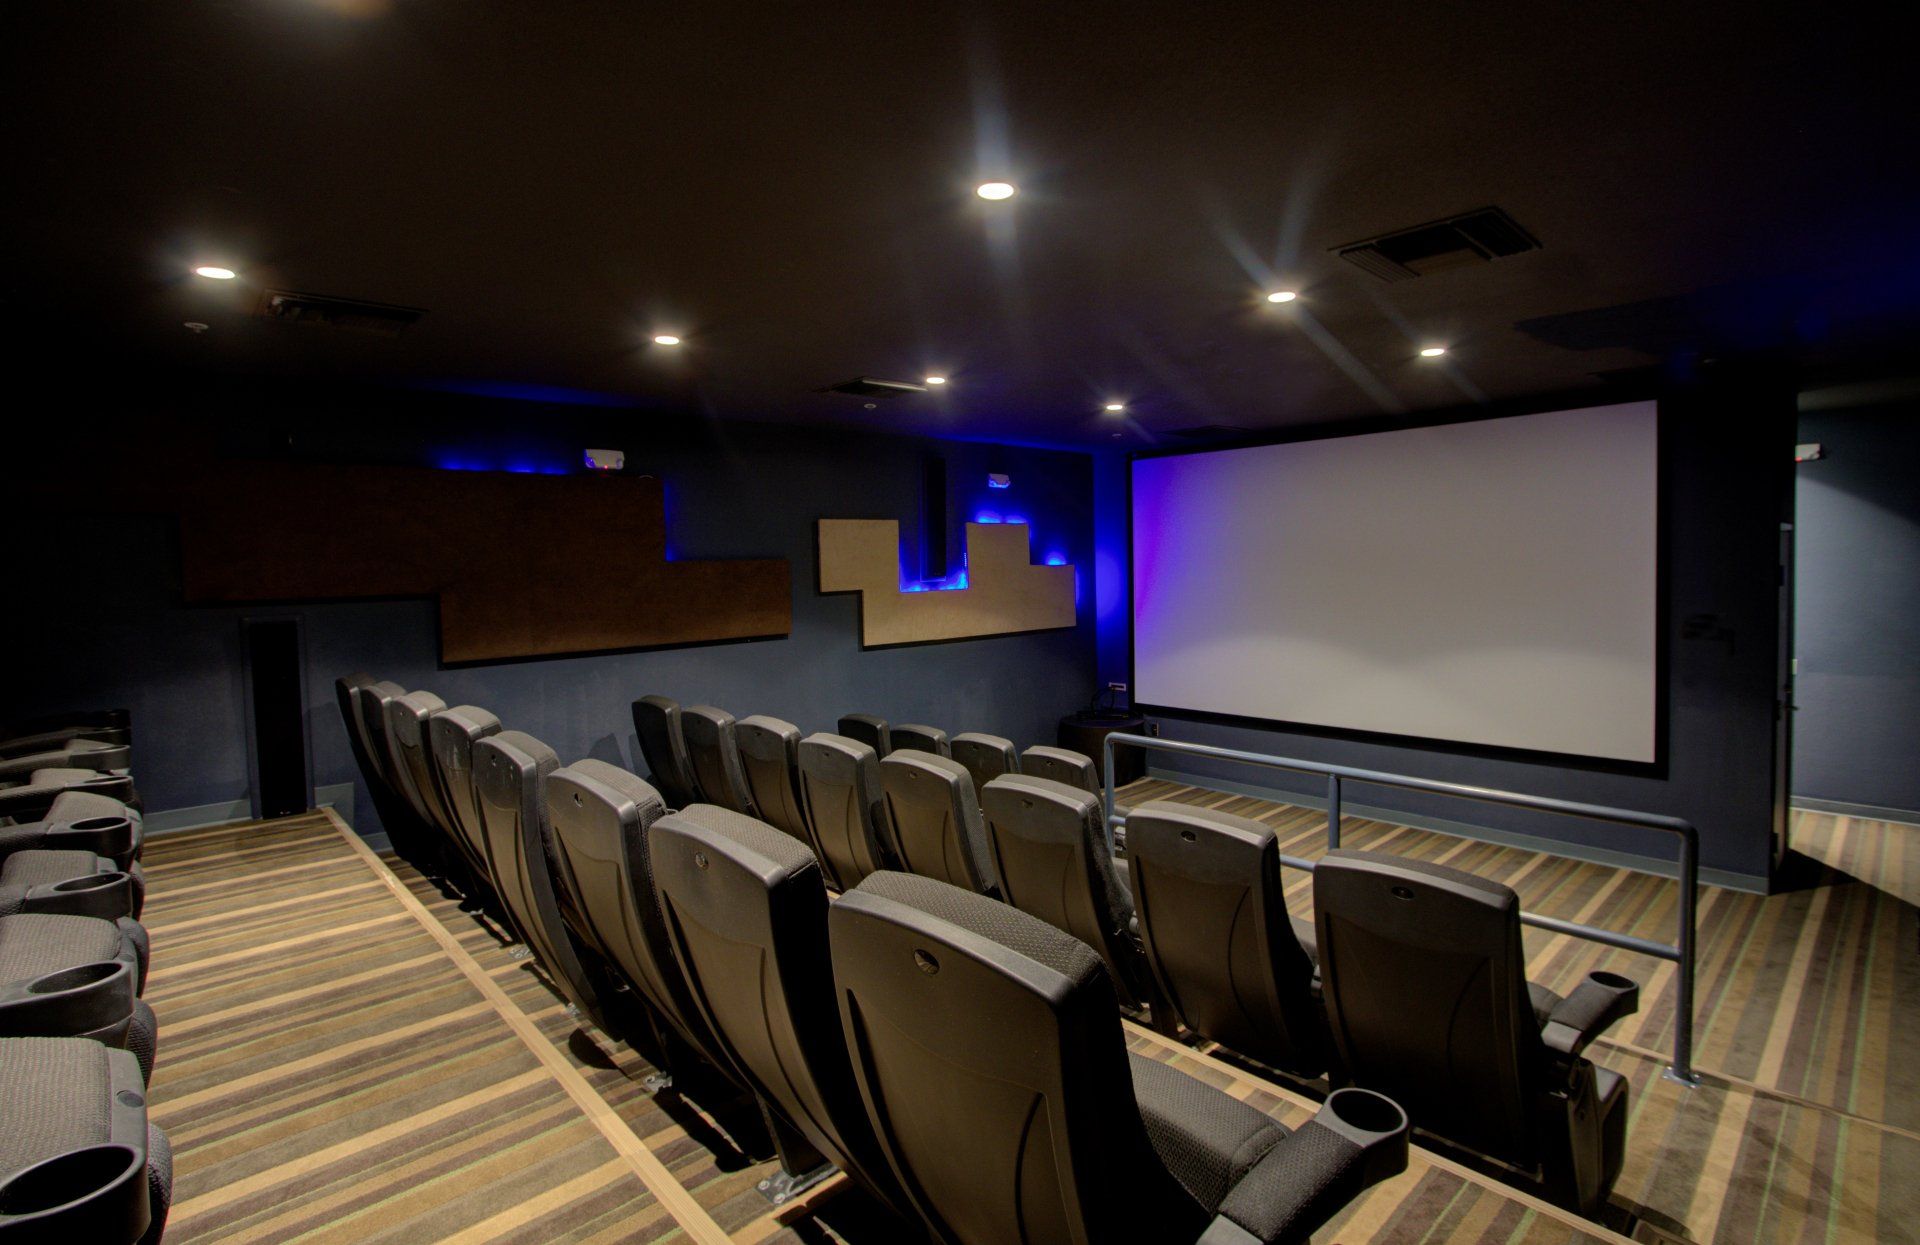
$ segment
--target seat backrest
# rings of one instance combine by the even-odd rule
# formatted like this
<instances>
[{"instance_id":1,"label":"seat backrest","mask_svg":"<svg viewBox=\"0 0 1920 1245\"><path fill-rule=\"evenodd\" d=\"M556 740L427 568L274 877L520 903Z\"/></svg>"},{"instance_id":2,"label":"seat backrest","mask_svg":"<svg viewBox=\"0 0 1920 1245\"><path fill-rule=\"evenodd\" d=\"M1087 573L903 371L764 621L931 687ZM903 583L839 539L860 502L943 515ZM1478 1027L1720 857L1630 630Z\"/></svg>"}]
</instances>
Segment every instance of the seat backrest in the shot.
<instances>
[{"instance_id":1,"label":"seat backrest","mask_svg":"<svg viewBox=\"0 0 1920 1245\"><path fill-rule=\"evenodd\" d=\"M892 748L889 728L886 719L867 714L851 714L840 717L835 730L839 735L865 744L874 750L878 756L885 756Z\"/></svg>"},{"instance_id":2,"label":"seat backrest","mask_svg":"<svg viewBox=\"0 0 1920 1245\"><path fill-rule=\"evenodd\" d=\"M433 766L442 800L454 827L473 861L487 864L490 882L497 887L498 877L480 815L475 793L473 748L478 741L500 733L501 723L494 713L465 704L434 715L426 721Z\"/></svg>"},{"instance_id":3,"label":"seat backrest","mask_svg":"<svg viewBox=\"0 0 1920 1245\"><path fill-rule=\"evenodd\" d=\"M559 766L557 755L546 744L520 731L502 731L477 740L472 747L473 790L488 857L494 864L498 892L524 944L533 951L563 994L604 1029L600 988L578 953L566 916L566 907L579 905L558 862L559 854L547 816L545 781Z\"/></svg>"},{"instance_id":4,"label":"seat backrest","mask_svg":"<svg viewBox=\"0 0 1920 1245\"><path fill-rule=\"evenodd\" d=\"M365 737L370 769L368 781L382 825L397 851L418 865L428 865L426 857L438 849L418 802L412 793L392 737L388 707L407 693L399 685L383 679L348 689Z\"/></svg>"},{"instance_id":5,"label":"seat backrest","mask_svg":"<svg viewBox=\"0 0 1920 1245\"><path fill-rule=\"evenodd\" d=\"M986 848L985 831L972 781L965 769L955 761L918 750L897 749L880 761L880 771L902 869L985 894L997 891Z\"/></svg>"},{"instance_id":6,"label":"seat backrest","mask_svg":"<svg viewBox=\"0 0 1920 1245\"><path fill-rule=\"evenodd\" d=\"M427 724L432 715L446 710L445 703L435 694L416 690L396 698L387 704L389 740L402 780L403 791L425 824L458 843L457 833L453 830L433 773Z\"/></svg>"},{"instance_id":7,"label":"seat backrest","mask_svg":"<svg viewBox=\"0 0 1920 1245\"><path fill-rule=\"evenodd\" d=\"M759 820L706 804L663 817L649 831L649 850L668 939L702 1017L743 1081L829 1160L890 1204L905 1209L860 1100L839 1017L827 933L828 895L816 859L807 845Z\"/></svg>"},{"instance_id":8,"label":"seat backrest","mask_svg":"<svg viewBox=\"0 0 1920 1245\"><path fill-rule=\"evenodd\" d=\"M735 720L732 714L709 705L701 704L684 707L680 715L681 731L694 780L705 802L748 815L756 815L748 793L735 736Z\"/></svg>"},{"instance_id":9,"label":"seat backrest","mask_svg":"<svg viewBox=\"0 0 1920 1245\"><path fill-rule=\"evenodd\" d=\"M871 746L842 736L818 732L800 741L797 751L803 805L829 885L844 891L887 863L893 853L877 753Z\"/></svg>"},{"instance_id":10,"label":"seat backrest","mask_svg":"<svg viewBox=\"0 0 1920 1245\"><path fill-rule=\"evenodd\" d=\"M682 732L680 705L665 696L649 695L632 702L632 715L640 751L650 773L652 784L670 807L682 807L698 801L700 797L692 772Z\"/></svg>"},{"instance_id":11,"label":"seat backrest","mask_svg":"<svg viewBox=\"0 0 1920 1245\"><path fill-rule=\"evenodd\" d=\"M1107 850L1101 802L1090 793L1052 780L1022 774L994 778L979 795L992 862L1005 901L1091 945L1103 955L1118 990L1135 994L1140 967L1127 930L1133 906Z\"/></svg>"},{"instance_id":12,"label":"seat backrest","mask_svg":"<svg viewBox=\"0 0 1920 1245\"><path fill-rule=\"evenodd\" d=\"M899 1181L937 1239L965 1243L1194 1241L1209 1217L1173 1180L1155 1156L1135 1102L1115 996L1099 957L1082 942L1034 918L976 894L912 875L884 872L872 875L830 907L830 944L843 1025L864 1104Z\"/></svg>"},{"instance_id":13,"label":"seat backrest","mask_svg":"<svg viewBox=\"0 0 1920 1245\"><path fill-rule=\"evenodd\" d=\"M668 946L652 876L646 840L651 827L667 811L658 793L644 781L618 767L592 758L556 770L545 779L546 802L553 835L579 894L585 918L602 955L621 972L631 986L703 1056L718 1064L713 1043L693 1006L685 981Z\"/></svg>"},{"instance_id":14,"label":"seat backrest","mask_svg":"<svg viewBox=\"0 0 1920 1245\"><path fill-rule=\"evenodd\" d=\"M797 767L800 732L795 725L772 717L753 715L735 722L734 735L747 792L758 817L811 847L813 840L801 800Z\"/></svg>"},{"instance_id":15,"label":"seat backrest","mask_svg":"<svg viewBox=\"0 0 1920 1245\"><path fill-rule=\"evenodd\" d=\"M1101 793L1101 783L1098 769L1091 758L1073 750L1043 745L1034 745L1021 754L1019 773L1044 778L1095 793Z\"/></svg>"},{"instance_id":16,"label":"seat backrest","mask_svg":"<svg viewBox=\"0 0 1920 1245\"><path fill-rule=\"evenodd\" d=\"M1403 1105L1414 1124L1467 1146L1527 1167L1537 1159L1531 1097L1542 1084L1545 1054L1529 999L1517 896L1510 888L1455 869L1375 852L1329 851L1314 872L1314 905L1326 1011L1336 1046L1352 1083L1390 1095Z\"/></svg>"},{"instance_id":17,"label":"seat backrest","mask_svg":"<svg viewBox=\"0 0 1920 1245\"><path fill-rule=\"evenodd\" d=\"M1285 902L1277 838L1272 828L1246 818L1166 801L1153 801L1132 809L1126 823L1130 881L1146 955L1162 994L1190 1029L1239 1053L1302 1076L1317 1076L1325 1067L1325 1024L1313 988L1314 967L1294 932Z\"/></svg>"},{"instance_id":18,"label":"seat backrest","mask_svg":"<svg viewBox=\"0 0 1920 1245\"><path fill-rule=\"evenodd\" d=\"M890 741L889 756L894 751L910 749L944 757L951 756L947 733L940 728L919 724L899 724L891 727L889 733Z\"/></svg>"},{"instance_id":19,"label":"seat backrest","mask_svg":"<svg viewBox=\"0 0 1920 1245\"><path fill-rule=\"evenodd\" d=\"M1007 738L976 732L963 732L954 736L950 743L950 756L968 771L977 792L993 779L1007 773L1020 773L1019 759L1015 745Z\"/></svg>"}]
</instances>

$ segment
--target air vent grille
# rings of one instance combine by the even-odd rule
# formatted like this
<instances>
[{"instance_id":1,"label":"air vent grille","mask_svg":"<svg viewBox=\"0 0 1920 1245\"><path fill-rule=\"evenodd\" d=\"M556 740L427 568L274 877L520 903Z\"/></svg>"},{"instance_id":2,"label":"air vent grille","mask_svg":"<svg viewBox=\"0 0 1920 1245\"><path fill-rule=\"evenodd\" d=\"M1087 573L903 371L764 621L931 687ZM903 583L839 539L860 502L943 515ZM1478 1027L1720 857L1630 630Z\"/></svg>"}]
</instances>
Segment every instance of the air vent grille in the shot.
<instances>
[{"instance_id":1,"label":"air vent grille","mask_svg":"<svg viewBox=\"0 0 1920 1245\"><path fill-rule=\"evenodd\" d=\"M263 319L304 324L392 337L399 334L423 317L425 310L329 296L270 290L265 293L258 315Z\"/></svg>"},{"instance_id":2,"label":"air vent grille","mask_svg":"<svg viewBox=\"0 0 1920 1245\"><path fill-rule=\"evenodd\" d=\"M1385 281L1404 280L1460 267L1473 266L1540 248L1540 243L1502 209L1490 207L1335 248L1340 257Z\"/></svg>"}]
</instances>

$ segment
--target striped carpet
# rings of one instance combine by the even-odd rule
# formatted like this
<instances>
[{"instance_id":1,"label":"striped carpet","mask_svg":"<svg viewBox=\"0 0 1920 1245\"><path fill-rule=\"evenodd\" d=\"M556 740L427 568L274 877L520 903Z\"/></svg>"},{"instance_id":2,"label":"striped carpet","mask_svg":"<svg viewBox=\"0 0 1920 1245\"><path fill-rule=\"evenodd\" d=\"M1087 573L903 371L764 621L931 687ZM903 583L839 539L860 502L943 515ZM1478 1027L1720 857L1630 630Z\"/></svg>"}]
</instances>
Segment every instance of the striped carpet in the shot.
<instances>
[{"instance_id":1,"label":"striped carpet","mask_svg":"<svg viewBox=\"0 0 1920 1245\"><path fill-rule=\"evenodd\" d=\"M775 1212L753 1187L774 1168L741 1154L726 1125L670 1091L648 1094L644 1059L575 1023L530 961L403 863L376 857L326 814L153 838L147 852L155 967L148 992L163 1025L152 1112L175 1139L178 1199L168 1241L525 1241L876 1242L888 1239L836 1179ZM1673 1017L1669 965L1529 929L1532 975L1562 991L1591 967L1615 967L1645 983L1643 1009L1594 1052L1634 1084L1628 1165L1615 1194L1614 1224L1638 1241L1920 1240L1920 1099L1901 1036L1920 1020L1919 828L1799 813L1794 836L1810 885L1769 899L1710 889L1701 898L1699 1056L1707 1084L1691 1091L1660 1078ZM1422 1148L1408 1171L1352 1206L1318 1240L1348 1242L1480 1241L1563 1242L1625 1239ZM1515 884L1529 908L1668 939L1674 886L1653 878L1348 818L1346 842L1459 865ZM1130 1026L1129 1042L1294 1124L1311 1115L1312 1100L1217 1051L1194 1050ZM1294 854L1317 855L1325 825L1316 812L1148 780L1124 795L1216 805L1273 823ZM1303 875L1289 897L1304 916L1311 884Z\"/></svg>"}]
</instances>

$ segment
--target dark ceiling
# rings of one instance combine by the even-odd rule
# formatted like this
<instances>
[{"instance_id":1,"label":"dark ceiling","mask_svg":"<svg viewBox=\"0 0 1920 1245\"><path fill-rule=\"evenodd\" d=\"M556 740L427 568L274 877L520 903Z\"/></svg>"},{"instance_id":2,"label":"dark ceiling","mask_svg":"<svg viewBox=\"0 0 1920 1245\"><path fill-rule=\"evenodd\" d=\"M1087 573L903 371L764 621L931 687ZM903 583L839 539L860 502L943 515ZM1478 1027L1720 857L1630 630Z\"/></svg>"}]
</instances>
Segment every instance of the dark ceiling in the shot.
<instances>
[{"instance_id":1,"label":"dark ceiling","mask_svg":"<svg viewBox=\"0 0 1920 1245\"><path fill-rule=\"evenodd\" d=\"M461 388L557 387L659 413L694 410L725 418L852 422L946 435L1092 445L1139 444L1197 424L1263 429L1599 385L1595 377L1719 354L1779 354L1809 368L1892 357L1920 319L1920 130L1905 32L1816 5L1471 3L1054 4L512 4L482 0L245 0L188 3L12 2L5 7L8 261L3 304L17 371L81 364L80 378L166 369ZM1505 209L1544 245L1509 258L1388 284L1331 254L1336 246L1492 204ZM425 308L397 339L255 318L268 287ZM860 374L915 380L935 371L953 380L941 393L864 402L814 391ZM1022 189L1004 204L980 201L972 186L1002 176ZM227 284L187 276L197 262L240 270ZM1281 286L1302 293L1288 308L1260 298Z\"/></svg>"}]
</instances>

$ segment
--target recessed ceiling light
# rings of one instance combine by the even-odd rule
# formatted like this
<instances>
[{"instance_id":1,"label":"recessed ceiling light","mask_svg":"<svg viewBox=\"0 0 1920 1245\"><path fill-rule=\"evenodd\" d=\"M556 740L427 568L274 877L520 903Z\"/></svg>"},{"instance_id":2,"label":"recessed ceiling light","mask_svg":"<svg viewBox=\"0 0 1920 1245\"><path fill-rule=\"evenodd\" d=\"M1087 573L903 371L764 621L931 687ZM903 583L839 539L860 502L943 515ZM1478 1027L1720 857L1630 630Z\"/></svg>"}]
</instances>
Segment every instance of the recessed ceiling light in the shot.
<instances>
[{"instance_id":1,"label":"recessed ceiling light","mask_svg":"<svg viewBox=\"0 0 1920 1245\"><path fill-rule=\"evenodd\" d=\"M1419 352L1420 356L1426 358L1434 358L1442 356L1447 353L1447 348L1442 346L1430 346L1421 349Z\"/></svg>"},{"instance_id":2,"label":"recessed ceiling light","mask_svg":"<svg viewBox=\"0 0 1920 1245\"><path fill-rule=\"evenodd\" d=\"M1017 188L1011 183L1000 181L990 181L979 185L976 189L976 194L983 199L994 200L1003 200L1014 196Z\"/></svg>"},{"instance_id":3,"label":"recessed ceiling light","mask_svg":"<svg viewBox=\"0 0 1920 1245\"><path fill-rule=\"evenodd\" d=\"M664 346L675 346L681 344L681 338L675 335L669 334L659 334L652 337L653 343Z\"/></svg>"},{"instance_id":4,"label":"recessed ceiling light","mask_svg":"<svg viewBox=\"0 0 1920 1245\"><path fill-rule=\"evenodd\" d=\"M1105 404L1103 408L1106 412L1113 413L1121 412L1125 410L1125 404L1118 402L1110 402Z\"/></svg>"},{"instance_id":5,"label":"recessed ceiling light","mask_svg":"<svg viewBox=\"0 0 1920 1245\"><path fill-rule=\"evenodd\" d=\"M218 266L206 265L193 268L194 274L204 278L219 280L233 280L237 275L234 270Z\"/></svg>"},{"instance_id":6,"label":"recessed ceiling light","mask_svg":"<svg viewBox=\"0 0 1920 1245\"><path fill-rule=\"evenodd\" d=\"M925 377L924 384L931 386L940 386L947 384L947 378L943 376L934 375Z\"/></svg>"},{"instance_id":7,"label":"recessed ceiling light","mask_svg":"<svg viewBox=\"0 0 1920 1245\"><path fill-rule=\"evenodd\" d=\"M1294 301L1298 296L1295 291L1282 290L1267 294L1267 302L1278 304Z\"/></svg>"}]
</instances>

